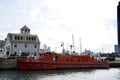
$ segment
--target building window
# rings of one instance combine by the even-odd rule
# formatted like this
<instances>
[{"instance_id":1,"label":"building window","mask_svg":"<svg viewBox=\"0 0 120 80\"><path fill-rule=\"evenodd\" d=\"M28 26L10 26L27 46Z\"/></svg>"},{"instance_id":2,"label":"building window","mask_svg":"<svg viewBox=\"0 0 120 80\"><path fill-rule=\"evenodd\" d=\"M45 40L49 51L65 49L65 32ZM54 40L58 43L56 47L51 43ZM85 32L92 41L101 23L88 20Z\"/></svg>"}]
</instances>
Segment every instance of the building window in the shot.
<instances>
[{"instance_id":1,"label":"building window","mask_svg":"<svg viewBox=\"0 0 120 80\"><path fill-rule=\"evenodd\" d=\"M36 41L36 37L32 37L32 40L35 41Z\"/></svg>"},{"instance_id":2,"label":"building window","mask_svg":"<svg viewBox=\"0 0 120 80\"><path fill-rule=\"evenodd\" d=\"M30 41L30 36L29 39Z\"/></svg>"},{"instance_id":3,"label":"building window","mask_svg":"<svg viewBox=\"0 0 120 80\"><path fill-rule=\"evenodd\" d=\"M14 52L14 55L17 55L17 52Z\"/></svg>"},{"instance_id":4,"label":"building window","mask_svg":"<svg viewBox=\"0 0 120 80\"><path fill-rule=\"evenodd\" d=\"M27 44L25 44L25 48L27 48Z\"/></svg>"},{"instance_id":5,"label":"building window","mask_svg":"<svg viewBox=\"0 0 120 80\"><path fill-rule=\"evenodd\" d=\"M21 35L21 40L23 40L23 37Z\"/></svg>"},{"instance_id":6,"label":"building window","mask_svg":"<svg viewBox=\"0 0 120 80\"><path fill-rule=\"evenodd\" d=\"M17 40L17 37L15 35L15 40Z\"/></svg>"},{"instance_id":7,"label":"building window","mask_svg":"<svg viewBox=\"0 0 120 80\"><path fill-rule=\"evenodd\" d=\"M6 55L9 56L9 51L8 52L7 50Z\"/></svg>"},{"instance_id":8,"label":"building window","mask_svg":"<svg viewBox=\"0 0 120 80\"><path fill-rule=\"evenodd\" d=\"M1 50L0 50L1 53L3 51Z\"/></svg>"},{"instance_id":9,"label":"building window","mask_svg":"<svg viewBox=\"0 0 120 80\"><path fill-rule=\"evenodd\" d=\"M34 37L35 42L36 41L36 37Z\"/></svg>"},{"instance_id":10,"label":"building window","mask_svg":"<svg viewBox=\"0 0 120 80\"><path fill-rule=\"evenodd\" d=\"M17 44L15 44L14 47L17 47Z\"/></svg>"},{"instance_id":11,"label":"building window","mask_svg":"<svg viewBox=\"0 0 120 80\"><path fill-rule=\"evenodd\" d=\"M37 45L35 43L34 47L37 48Z\"/></svg>"},{"instance_id":12,"label":"building window","mask_svg":"<svg viewBox=\"0 0 120 80\"><path fill-rule=\"evenodd\" d=\"M18 40L20 40L20 36L18 36Z\"/></svg>"},{"instance_id":13,"label":"building window","mask_svg":"<svg viewBox=\"0 0 120 80\"><path fill-rule=\"evenodd\" d=\"M34 56L36 56L36 52L34 52Z\"/></svg>"},{"instance_id":14,"label":"building window","mask_svg":"<svg viewBox=\"0 0 120 80\"><path fill-rule=\"evenodd\" d=\"M31 37L31 40L34 41L35 41L35 37Z\"/></svg>"},{"instance_id":15,"label":"building window","mask_svg":"<svg viewBox=\"0 0 120 80\"><path fill-rule=\"evenodd\" d=\"M26 38L27 37L23 36L23 40L26 40Z\"/></svg>"},{"instance_id":16,"label":"building window","mask_svg":"<svg viewBox=\"0 0 120 80\"><path fill-rule=\"evenodd\" d=\"M19 36L15 36L15 40L19 40Z\"/></svg>"},{"instance_id":17,"label":"building window","mask_svg":"<svg viewBox=\"0 0 120 80\"><path fill-rule=\"evenodd\" d=\"M29 52L27 52L27 55L29 55Z\"/></svg>"},{"instance_id":18,"label":"building window","mask_svg":"<svg viewBox=\"0 0 120 80\"><path fill-rule=\"evenodd\" d=\"M26 40L29 40L29 37L26 37Z\"/></svg>"}]
</instances>

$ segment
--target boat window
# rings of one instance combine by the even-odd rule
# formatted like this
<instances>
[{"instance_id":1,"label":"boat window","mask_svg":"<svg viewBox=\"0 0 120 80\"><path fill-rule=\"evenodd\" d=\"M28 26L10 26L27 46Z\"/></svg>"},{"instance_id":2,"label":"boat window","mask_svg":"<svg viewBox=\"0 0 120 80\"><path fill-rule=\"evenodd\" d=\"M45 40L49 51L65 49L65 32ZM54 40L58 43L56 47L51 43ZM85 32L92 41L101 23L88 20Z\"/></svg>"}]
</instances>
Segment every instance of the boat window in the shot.
<instances>
[{"instance_id":1,"label":"boat window","mask_svg":"<svg viewBox=\"0 0 120 80\"><path fill-rule=\"evenodd\" d=\"M56 57L55 55L55 61L59 60L58 59L57 55Z\"/></svg>"}]
</instances>

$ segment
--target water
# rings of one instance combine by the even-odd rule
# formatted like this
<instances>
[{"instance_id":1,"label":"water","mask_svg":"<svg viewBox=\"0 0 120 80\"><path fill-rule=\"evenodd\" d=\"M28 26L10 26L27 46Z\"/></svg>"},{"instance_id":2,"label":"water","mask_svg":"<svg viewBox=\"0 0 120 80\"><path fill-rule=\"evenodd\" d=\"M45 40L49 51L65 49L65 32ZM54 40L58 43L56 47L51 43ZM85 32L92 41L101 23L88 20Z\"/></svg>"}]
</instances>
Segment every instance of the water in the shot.
<instances>
[{"instance_id":1,"label":"water","mask_svg":"<svg viewBox=\"0 0 120 80\"><path fill-rule=\"evenodd\" d=\"M108 69L71 69L67 70L69 69L65 70L43 70L41 71L42 70L32 71L27 71L11 70L1 70L0 73L0 80L120 80L120 68L112 68Z\"/></svg>"}]
</instances>

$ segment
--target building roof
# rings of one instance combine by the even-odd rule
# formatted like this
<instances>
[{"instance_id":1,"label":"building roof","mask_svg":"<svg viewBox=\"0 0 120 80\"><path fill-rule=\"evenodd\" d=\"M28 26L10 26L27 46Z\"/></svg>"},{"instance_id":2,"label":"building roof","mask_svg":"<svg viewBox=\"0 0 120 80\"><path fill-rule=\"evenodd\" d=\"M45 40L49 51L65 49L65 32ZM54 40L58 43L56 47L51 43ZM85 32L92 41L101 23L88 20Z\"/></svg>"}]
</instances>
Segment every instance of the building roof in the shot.
<instances>
[{"instance_id":1,"label":"building roof","mask_svg":"<svg viewBox=\"0 0 120 80\"><path fill-rule=\"evenodd\" d=\"M40 43L39 39L37 35L32 35L33 34L9 33L7 34L7 37L10 40L10 43L11 41L16 41L13 39L13 36L36 37L37 40L34 43L37 42L37 43ZM28 42L27 40L23 40L22 42ZM17 42L20 42L21 40ZM30 42L30 41L29 41ZM33 42L33 41L32 41Z\"/></svg>"},{"instance_id":2,"label":"building roof","mask_svg":"<svg viewBox=\"0 0 120 80\"><path fill-rule=\"evenodd\" d=\"M4 47L5 43L7 43L3 40L0 40L0 48Z\"/></svg>"},{"instance_id":3,"label":"building roof","mask_svg":"<svg viewBox=\"0 0 120 80\"><path fill-rule=\"evenodd\" d=\"M19 30L27 30L25 29L30 30L26 25L25 25Z\"/></svg>"}]
</instances>

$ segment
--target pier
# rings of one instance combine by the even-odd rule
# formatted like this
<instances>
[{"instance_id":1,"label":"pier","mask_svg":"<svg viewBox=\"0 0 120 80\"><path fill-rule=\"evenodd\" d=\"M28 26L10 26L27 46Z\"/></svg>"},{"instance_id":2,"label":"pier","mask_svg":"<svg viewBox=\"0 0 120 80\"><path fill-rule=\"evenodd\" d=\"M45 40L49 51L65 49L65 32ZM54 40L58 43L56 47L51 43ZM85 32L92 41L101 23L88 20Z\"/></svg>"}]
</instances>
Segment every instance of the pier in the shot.
<instances>
[{"instance_id":1,"label":"pier","mask_svg":"<svg viewBox=\"0 0 120 80\"><path fill-rule=\"evenodd\" d=\"M0 69L7 69L5 70L10 69L17 69L17 59L10 59L0 58Z\"/></svg>"},{"instance_id":2,"label":"pier","mask_svg":"<svg viewBox=\"0 0 120 80\"><path fill-rule=\"evenodd\" d=\"M113 61L109 62L110 69L111 68L115 68L120 67L120 61Z\"/></svg>"}]
</instances>

